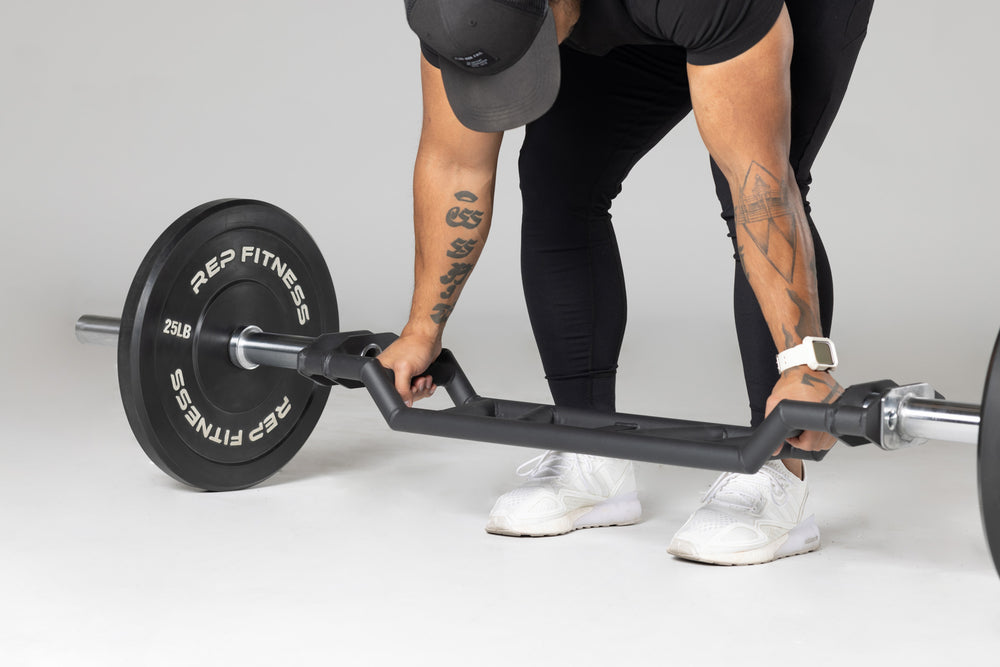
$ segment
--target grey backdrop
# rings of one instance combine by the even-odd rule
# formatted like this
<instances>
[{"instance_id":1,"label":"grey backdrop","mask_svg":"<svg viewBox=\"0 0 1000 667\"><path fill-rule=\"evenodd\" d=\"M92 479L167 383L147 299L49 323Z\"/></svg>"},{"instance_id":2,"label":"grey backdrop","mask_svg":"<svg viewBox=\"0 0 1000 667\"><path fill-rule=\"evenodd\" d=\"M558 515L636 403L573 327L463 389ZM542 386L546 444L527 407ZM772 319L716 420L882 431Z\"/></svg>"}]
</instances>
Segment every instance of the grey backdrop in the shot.
<instances>
[{"instance_id":1,"label":"grey backdrop","mask_svg":"<svg viewBox=\"0 0 1000 667\"><path fill-rule=\"evenodd\" d=\"M3 473L56 495L52 481L98 474L64 462L67 452L98 451L108 438L127 438L124 417L117 403L113 351L79 346L72 325L81 313L117 314L139 260L162 229L187 209L209 199L241 195L272 201L299 217L324 251L338 289L342 327L399 331L407 315L412 266L410 177L420 120L416 46L398 1L256 3L234 0L160 2L5 0L0 7L0 207L3 229L0 347ZM887 376L902 381L929 380L953 399L978 402L985 368L1000 320L995 280L998 129L995 30L1000 8L985 0L949 4L924 0L880 0L841 116L815 169L814 212L833 261L837 286L836 339L843 362L838 376L844 384ZM614 210L630 289L630 325L621 363L621 409L720 420L744 420L746 412L730 313L731 248L718 215L705 155L690 118L635 170ZM519 209L515 164L520 133L513 132L503 147L491 240L445 337L483 392L538 401L547 397L521 299L517 263ZM31 520L32 504L1 486L0 517Z\"/></svg>"},{"instance_id":2,"label":"grey backdrop","mask_svg":"<svg viewBox=\"0 0 1000 667\"><path fill-rule=\"evenodd\" d=\"M7 1L0 10L0 69L5 93L0 111L0 192L5 233L2 304L3 401L9 433L73 407L72 388L82 381L80 360L98 353L80 348L72 337L72 322L80 312L117 313L139 259L162 228L191 206L216 197L247 196L273 201L299 218L315 236L335 276L344 327L399 331L406 318L411 280L410 173L420 127L416 49L398 2L262 4L220 0L149 6L110 0L85 3ZM967 2L958 13L931 2L880 2L842 113L816 168L812 203L837 273L836 333L845 383L880 376L932 380L948 393L975 400L998 322L997 293L992 280L997 145L995 58L989 26L999 12L991 2ZM623 401L644 401L628 388L650 376L697 391L722 383L742 410L729 304L730 248L717 213L703 151L690 118L634 171L615 209L630 289L630 324L623 365ZM509 134L502 153L494 227L488 249L450 325L447 342L474 366L475 355L511 355L517 374L539 376L520 295L516 256L519 213L515 163L520 134ZM699 368L687 363L695 352L709 359ZM710 396L698 395L691 407L711 404Z\"/></svg>"}]
</instances>

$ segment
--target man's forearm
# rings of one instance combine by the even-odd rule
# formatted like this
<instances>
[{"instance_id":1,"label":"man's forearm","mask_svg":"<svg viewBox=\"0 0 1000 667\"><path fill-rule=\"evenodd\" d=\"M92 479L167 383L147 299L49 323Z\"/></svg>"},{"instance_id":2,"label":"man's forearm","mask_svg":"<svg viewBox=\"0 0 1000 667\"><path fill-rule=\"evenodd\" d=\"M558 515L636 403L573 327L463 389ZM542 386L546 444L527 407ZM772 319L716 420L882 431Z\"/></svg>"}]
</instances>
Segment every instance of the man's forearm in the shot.
<instances>
[{"instance_id":1,"label":"man's forearm","mask_svg":"<svg viewBox=\"0 0 1000 667\"><path fill-rule=\"evenodd\" d=\"M481 171L441 164L432 160L418 157L414 175L414 216L416 249L414 294L408 323L404 331L440 340L444 327L454 308L460 295L480 256L491 224L495 171Z\"/></svg>"},{"instance_id":2,"label":"man's forearm","mask_svg":"<svg viewBox=\"0 0 1000 667\"><path fill-rule=\"evenodd\" d=\"M736 216L737 245L742 265L758 299L776 346L780 351L799 344L805 336L822 336L818 305L817 285L812 239L799 193L786 164L773 171L754 161L749 167L741 183L733 188Z\"/></svg>"},{"instance_id":3,"label":"man's forearm","mask_svg":"<svg viewBox=\"0 0 1000 667\"><path fill-rule=\"evenodd\" d=\"M799 192L788 166L776 171L786 176L782 179L757 162L752 162L741 185L733 188L736 207L737 246L742 265L760 305L776 347L780 351L799 345L806 336L823 336L819 307L813 242ZM833 401L840 392L840 386L826 374L805 372L800 368L795 372L802 375L801 379L789 379L820 390L819 401L826 402Z\"/></svg>"}]
</instances>

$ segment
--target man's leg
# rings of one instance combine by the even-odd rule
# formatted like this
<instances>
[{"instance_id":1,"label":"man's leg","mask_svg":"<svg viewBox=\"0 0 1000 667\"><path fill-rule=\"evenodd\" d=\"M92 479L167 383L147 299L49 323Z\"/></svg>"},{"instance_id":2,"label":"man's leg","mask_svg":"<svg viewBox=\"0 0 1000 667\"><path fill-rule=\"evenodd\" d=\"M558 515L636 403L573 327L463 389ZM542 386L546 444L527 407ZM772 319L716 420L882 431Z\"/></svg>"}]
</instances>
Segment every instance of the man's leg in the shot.
<instances>
[{"instance_id":1,"label":"man's leg","mask_svg":"<svg viewBox=\"0 0 1000 667\"><path fill-rule=\"evenodd\" d=\"M519 164L523 202L522 241L522 279L530 320L555 404L613 412L615 373L626 320L626 297L620 257L611 221L610 206L628 172L690 109L683 50L672 47L624 47L600 58L562 49L562 81L558 100L547 114L527 127ZM552 535L583 527L633 523L639 516L632 463L548 452L526 471L528 483L497 501L487 531L508 534Z\"/></svg>"},{"instance_id":2,"label":"man's leg","mask_svg":"<svg viewBox=\"0 0 1000 667\"><path fill-rule=\"evenodd\" d=\"M622 269L609 209L631 167L691 110L682 50L672 47L623 47L601 58L563 49L563 79L557 102L545 116L528 126L519 162L523 207L522 234L522 282L531 323L550 388L556 404L609 411L614 410L614 377L626 319L626 297Z\"/></svg>"}]
</instances>

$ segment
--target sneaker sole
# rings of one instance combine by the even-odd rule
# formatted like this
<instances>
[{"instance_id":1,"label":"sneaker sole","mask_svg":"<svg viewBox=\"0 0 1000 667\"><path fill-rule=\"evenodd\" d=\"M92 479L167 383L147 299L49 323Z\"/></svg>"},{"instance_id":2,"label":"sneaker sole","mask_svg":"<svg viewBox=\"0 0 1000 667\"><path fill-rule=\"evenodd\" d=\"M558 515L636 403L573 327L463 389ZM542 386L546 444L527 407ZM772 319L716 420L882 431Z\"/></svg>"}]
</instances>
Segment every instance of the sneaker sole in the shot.
<instances>
[{"instance_id":1,"label":"sneaker sole","mask_svg":"<svg viewBox=\"0 0 1000 667\"><path fill-rule=\"evenodd\" d=\"M637 491L612 498L597 505L579 508L556 518L535 522L511 522L505 517L491 517L486 527L486 531L491 534L516 537L541 537L562 535L580 529L631 525L637 523L641 515L641 508Z\"/></svg>"},{"instance_id":2,"label":"sneaker sole","mask_svg":"<svg viewBox=\"0 0 1000 667\"><path fill-rule=\"evenodd\" d=\"M792 529L785 535L762 547L740 552L699 553L696 547L689 541L673 539L667 552L682 559L718 565L750 565L766 563L791 556L812 552L820 546L820 532L812 515Z\"/></svg>"}]
</instances>

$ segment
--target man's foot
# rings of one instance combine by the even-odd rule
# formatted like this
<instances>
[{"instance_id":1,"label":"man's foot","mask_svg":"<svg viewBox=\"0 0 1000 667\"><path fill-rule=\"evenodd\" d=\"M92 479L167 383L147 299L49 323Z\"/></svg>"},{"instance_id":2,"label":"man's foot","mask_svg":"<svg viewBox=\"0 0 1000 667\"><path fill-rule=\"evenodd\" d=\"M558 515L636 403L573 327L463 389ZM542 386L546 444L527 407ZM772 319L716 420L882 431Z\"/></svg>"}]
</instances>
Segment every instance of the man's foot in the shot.
<instances>
[{"instance_id":1,"label":"man's foot","mask_svg":"<svg viewBox=\"0 0 1000 667\"><path fill-rule=\"evenodd\" d=\"M491 511L486 529L489 533L514 536L547 536L564 534L582 528L633 524L641 517L641 506L638 499L633 462L579 454L548 451L518 467L518 475L529 478L524 484L500 497Z\"/></svg>"},{"instance_id":2,"label":"man's foot","mask_svg":"<svg viewBox=\"0 0 1000 667\"><path fill-rule=\"evenodd\" d=\"M813 516L803 518L808 491L806 481L799 479L779 461L769 461L754 475L723 473L707 493L701 505L674 536L668 548L669 553L685 559L724 565L758 564L815 550L820 545L820 535Z\"/></svg>"}]
</instances>

